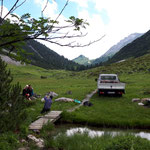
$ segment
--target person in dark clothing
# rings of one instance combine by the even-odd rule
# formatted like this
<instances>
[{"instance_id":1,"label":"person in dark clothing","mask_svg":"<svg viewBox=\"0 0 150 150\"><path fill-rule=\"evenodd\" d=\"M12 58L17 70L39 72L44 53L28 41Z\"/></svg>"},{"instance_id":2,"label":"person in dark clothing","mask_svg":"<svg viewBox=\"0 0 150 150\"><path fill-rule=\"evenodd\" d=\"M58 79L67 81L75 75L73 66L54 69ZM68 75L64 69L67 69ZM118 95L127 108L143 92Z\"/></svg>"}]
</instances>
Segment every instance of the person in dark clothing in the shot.
<instances>
[{"instance_id":1,"label":"person in dark clothing","mask_svg":"<svg viewBox=\"0 0 150 150\"><path fill-rule=\"evenodd\" d=\"M52 101L53 96L45 96L44 98L45 102L44 106L41 112L42 113L44 113L50 111L51 107Z\"/></svg>"},{"instance_id":2,"label":"person in dark clothing","mask_svg":"<svg viewBox=\"0 0 150 150\"><path fill-rule=\"evenodd\" d=\"M33 87L32 89L31 85L26 85L23 90L22 95L26 97L26 99L31 100L30 97L34 96L33 95Z\"/></svg>"},{"instance_id":3,"label":"person in dark clothing","mask_svg":"<svg viewBox=\"0 0 150 150\"><path fill-rule=\"evenodd\" d=\"M22 95L26 97L27 99L29 97L28 92L28 87L30 86L26 85L23 90Z\"/></svg>"},{"instance_id":4,"label":"person in dark clothing","mask_svg":"<svg viewBox=\"0 0 150 150\"><path fill-rule=\"evenodd\" d=\"M31 85L29 85L27 89L27 94L28 92L30 98L31 97L33 96L33 89Z\"/></svg>"}]
</instances>

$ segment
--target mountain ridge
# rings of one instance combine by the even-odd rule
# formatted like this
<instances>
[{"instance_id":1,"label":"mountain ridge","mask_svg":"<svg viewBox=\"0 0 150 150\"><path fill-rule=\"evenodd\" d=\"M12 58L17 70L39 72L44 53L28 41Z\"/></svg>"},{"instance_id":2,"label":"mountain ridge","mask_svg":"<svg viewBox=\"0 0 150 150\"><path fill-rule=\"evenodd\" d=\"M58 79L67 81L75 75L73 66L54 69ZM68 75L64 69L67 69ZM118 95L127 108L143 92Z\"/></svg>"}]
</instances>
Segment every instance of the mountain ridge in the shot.
<instances>
[{"instance_id":1,"label":"mountain ridge","mask_svg":"<svg viewBox=\"0 0 150 150\"><path fill-rule=\"evenodd\" d=\"M25 45L22 46L23 51L25 51L25 53L22 53L21 56L23 58L25 58L30 61L30 64L41 67L47 69L60 69L76 71L83 70L84 68L84 66L82 65L80 65L70 60L69 60L63 56L61 56L57 53L39 42L34 40L28 40ZM8 55L9 51L7 50L3 51L0 52L3 54Z\"/></svg>"},{"instance_id":2,"label":"mountain ridge","mask_svg":"<svg viewBox=\"0 0 150 150\"><path fill-rule=\"evenodd\" d=\"M140 37L136 39L132 42L128 44L124 47L111 58L108 62L109 63L117 62L123 60L128 59L133 57L134 58L142 56L146 54L150 53L150 30L148 31Z\"/></svg>"},{"instance_id":3,"label":"mountain ridge","mask_svg":"<svg viewBox=\"0 0 150 150\"><path fill-rule=\"evenodd\" d=\"M134 41L136 39L143 35L143 33L133 33L131 34L118 42L118 43L112 46L108 51L98 58L94 60L92 64L94 64L107 61L109 59L112 57L125 46L130 43Z\"/></svg>"},{"instance_id":4,"label":"mountain ridge","mask_svg":"<svg viewBox=\"0 0 150 150\"><path fill-rule=\"evenodd\" d=\"M82 55L80 55L77 57L71 60L81 65L85 65L86 66L91 64L92 63L92 59L91 61L88 57L85 57L85 56L81 54Z\"/></svg>"}]
</instances>

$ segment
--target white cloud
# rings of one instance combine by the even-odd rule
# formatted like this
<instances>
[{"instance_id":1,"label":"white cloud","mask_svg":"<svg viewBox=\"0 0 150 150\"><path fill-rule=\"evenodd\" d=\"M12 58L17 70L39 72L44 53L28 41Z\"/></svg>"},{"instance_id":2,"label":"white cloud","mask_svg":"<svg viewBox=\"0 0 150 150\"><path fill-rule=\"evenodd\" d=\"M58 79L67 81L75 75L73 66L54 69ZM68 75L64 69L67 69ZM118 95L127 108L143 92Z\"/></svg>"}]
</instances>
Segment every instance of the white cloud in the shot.
<instances>
[{"instance_id":1,"label":"white cloud","mask_svg":"<svg viewBox=\"0 0 150 150\"><path fill-rule=\"evenodd\" d=\"M70 2L75 2L76 3L81 7L86 7L87 9L88 5L88 1L90 0L70 0Z\"/></svg>"},{"instance_id":2,"label":"white cloud","mask_svg":"<svg viewBox=\"0 0 150 150\"><path fill-rule=\"evenodd\" d=\"M5 15L8 13L8 9L7 8L3 6L2 13L2 18L6 16ZM1 11L0 9L0 13L1 15ZM10 18L10 15L9 16Z\"/></svg>"},{"instance_id":3,"label":"white cloud","mask_svg":"<svg viewBox=\"0 0 150 150\"><path fill-rule=\"evenodd\" d=\"M66 57L71 59L76 57L81 54L82 54L92 59L95 58L99 57L104 53L112 46L117 43L122 39L130 34L134 33L135 32L143 33L149 30L150 28L149 16L150 12L149 5L150 7L150 1L148 0L70 0L70 2L75 2L80 6L78 7L82 7L78 13L78 17L87 19L87 20L90 24L90 26L85 30L89 33L87 37L78 39L80 43L87 43L100 37L105 34L107 35L100 41L88 47L80 48L74 48L74 49L63 47L59 47L55 45L49 44L51 48L60 54L65 56ZM103 19L100 13L103 9L104 10L106 11L109 18L109 21L107 25L104 24ZM99 13L88 12L88 2L92 2L95 3L95 8ZM40 0L35 0L38 1L42 1Z\"/></svg>"},{"instance_id":4,"label":"white cloud","mask_svg":"<svg viewBox=\"0 0 150 150\"><path fill-rule=\"evenodd\" d=\"M12 21L12 24L15 21L16 22L18 21L18 19L14 17L12 17L10 14L8 14L9 10L4 5L2 10L2 16L1 17L4 18L7 15L7 17L5 19L7 18L7 19L10 19L10 21ZM15 13L14 14L19 17L19 15ZM7 14L8 14L8 15ZM12 20L13 20L13 21Z\"/></svg>"},{"instance_id":5,"label":"white cloud","mask_svg":"<svg viewBox=\"0 0 150 150\"><path fill-rule=\"evenodd\" d=\"M45 8L44 13L43 12L44 16L54 18L56 18L58 14L57 15L57 11L58 7L57 9L57 4L54 0L50 1L49 0L47 4L47 0L34 0L34 1L37 5L38 6L40 7L41 11Z\"/></svg>"}]
</instances>

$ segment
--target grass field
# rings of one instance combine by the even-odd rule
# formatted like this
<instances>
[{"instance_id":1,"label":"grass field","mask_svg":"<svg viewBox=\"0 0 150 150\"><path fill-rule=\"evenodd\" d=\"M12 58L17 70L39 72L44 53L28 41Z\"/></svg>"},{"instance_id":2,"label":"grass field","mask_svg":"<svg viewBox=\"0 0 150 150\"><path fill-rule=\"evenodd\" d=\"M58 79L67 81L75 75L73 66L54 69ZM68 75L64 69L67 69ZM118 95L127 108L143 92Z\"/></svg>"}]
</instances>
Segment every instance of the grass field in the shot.
<instances>
[{"instance_id":1,"label":"grass field","mask_svg":"<svg viewBox=\"0 0 150 150\"><path fill-rule=\"evenodd\" d=\"M35 120L41 115L40 112L42 109L44 104L41 102L41 98L49 91L53 91L59 95L58 97L66 97L81 100L83 100L86 96L88 94L97 88L97 84L94 79L97 78L99 73L118 73L121 81L126 83L126 94L121 97L104 96L100 97L96 93L91 99L92 104L93 102L93 106L89 107L81 107L77 110L71 113L66 112L66 110L75 106L79 104L68 102L69 103L61 102L55 102L55 97L52 105L52 110L60 110L64 111L62 117L61 121L64 122L75 123L79 123L84 125L88 125L100 127L105 127L126 128L124 129L133 128L141 128L150 129L150 108L146 107L140 106L136 103L132 103L132 98L145 98L150 97L150 63L149 59L150 55L146 55L145 57L142 57L133 61L132 59L126 62L117 64L109 65L104 67L100 67L80 72L75 72L60 70L47 70L37 67L28 65L26 66L18 66L8 65L9 70L10 69L14 79L13 83L19 82L22 88L27 84L31 84L34 89L34 92L42 97L32 102L27 102L28 106L26 110L28 114L28 118L25 120L24 124L21 129L19 137L24 137L31 132L28 129L29 124ZM4 139L11 138L4 134ZM47 77L46 79L41 79L41 75ZM17 139L12 136L17 136L12 134L11 139ZM68 90L72 92L72 94L67 94ZM147 61L143 62L145 58ZM16 141L12 143L17 143Z\"/></svg>"},{"instance_id":2,"label":"grass field","mask_svg":"<svg viewBox=\"0 0 150 150\"><path fill-rule=\"evenodd\" d=\"M145 98L150 97L150 73L142 72L136 72L131 74L125 73L119 75L121 81L126 83L126 94L121 97L116 97L104 96L100 97L96 93L91 99L92 104L93 102L93 107L82 107L74 112L70 113L64 112L62 120L64 121L80 123L98 126L116 127L123 128L150 128L150 109L139 105L137 103L133 103L132 100L134 98ZM72 72L60 70L48 70L42 69L38 67L29 66L17 67L9 65L9 67L11 70L14 77L14 83L19 81L23 89L26 84L30 84L34 87L34 92L41 95L43 97L47 92L52 91L56 92L59 96L57 97L67 97L80 100L84 99L86 95L96 89L97 84L94 80L96 75L89 77L92 70L88 71L78 72ZM33 119L31 114L30 116L30 121L40 115L40 111L43 107L43 103L38 99L31 108L28 108L29 113L32 109ZM54 102L52 106L52 110L62 110L64 111L79 104L72 103ZM47 77L46 79L40 79L41 75ZM67 94L67 91L72 91L72 94ZM93 74L95 73L93 70Z\"/></svg>"},{"instance_id":3,"label":"grass field","mask_svg":"<svg viewBox=\"0 0 150 150\"><path fill-rule=\"evenodd\" d=\"M70 113L64 112L62 120L65 121L80 123L98 126L116 127L127 128L150 128L150 109L139 105L137 103L133 103L132 100L134 98L145 98L150 97L150 73L140 72L138 73L126 74L124 73L119 76L121 81L126 83L126 94L121 97L116 97L104 96L100 97L96 93L91 99L92 104L93 102L93 107L82 107L74 112ZM48 92L52 91L56 92L59 96L57 97L67 97L80 100L84 99L86 95L96 89L97 84L94 80L95 76L89 78L90 71L84 72L86 71L80 72L71 72L60 70L48 70L42 69L38 67L28 66L20 67L8 66L12 71L14 78L14 83L19 81L23 88L26 84L30 84L34 87L34 92L43 96ZM52 106L52 110L61 110L65 111L69 108L73 107L78 104L72 103L54 102ZM33 106L31 106L35 109L28 109L34 111L32 114L34 114L34 118L39 115L40 115L40 111L43 107L43 103L38 98ZM48 79L41 79L40 76L46 76ZM67 94L67 91L72 91L71 95Z\"/></svg>"},{"instance_id":4,"label":"grass field","mask_svg":"<svg viewBox=\"0 0 150 150\"><path fill-rule=\"evenodd\" d=\"M150 94L146 94L144 93L149 93L150 89L150 74L144 74L140 74L124 75L120 76L122 81L126 82L126 94L122 96L124 97L103 96L99 97L96 93L91 99L92 104L93 102L93 107L83 107L70 114L71 113L64 113L64 121L67 120L69 121L92 125L97 126L113 127L124 128L150 128L150 117L149 119L150 113L150 109L142 106L139 106L137 102L133 104L132 99L135 98L145 98L150 97Z\"/></svg>"}]
</instances>

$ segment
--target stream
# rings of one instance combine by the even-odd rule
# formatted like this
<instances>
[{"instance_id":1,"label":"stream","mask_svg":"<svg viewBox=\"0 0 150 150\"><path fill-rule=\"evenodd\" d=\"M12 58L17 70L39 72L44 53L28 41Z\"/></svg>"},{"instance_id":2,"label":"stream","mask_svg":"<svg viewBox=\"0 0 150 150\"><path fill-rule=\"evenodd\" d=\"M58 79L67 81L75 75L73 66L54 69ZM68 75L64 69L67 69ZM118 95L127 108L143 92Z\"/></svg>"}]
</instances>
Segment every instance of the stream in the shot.
<instances>
[{"instance_id":1,"label":"stream","mask_svg":"<svg viewBox=\"0 0 150 150\"><path fill-rule=\"evenodd\" d=\"M128 130L122 129L123 130L119 129L107 128L103 128L87 127L81 126L71 125L73 126L69 125L57 125L56 128L63 129L67 135L67 136L71 136L75 134L76 133L81 133L81 134L85 133L89 134L87 135L92 138L96 136L98 137L99 135L99 137L103 135L108 134L114 136L121 134L121 135L126 134L130 134L141 137L142 138L146 138L144 139L150 140L150 130L144 130L130 129L126 129Z\"/></svg>"}]
</instances>

